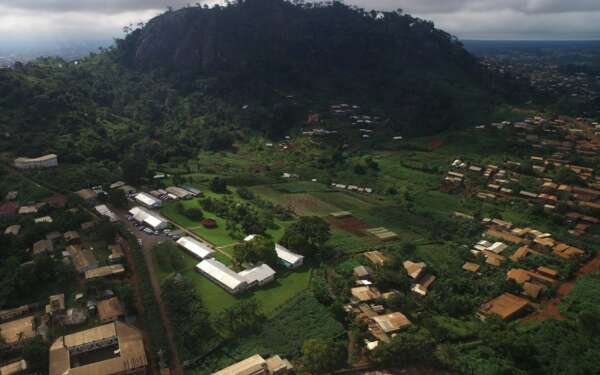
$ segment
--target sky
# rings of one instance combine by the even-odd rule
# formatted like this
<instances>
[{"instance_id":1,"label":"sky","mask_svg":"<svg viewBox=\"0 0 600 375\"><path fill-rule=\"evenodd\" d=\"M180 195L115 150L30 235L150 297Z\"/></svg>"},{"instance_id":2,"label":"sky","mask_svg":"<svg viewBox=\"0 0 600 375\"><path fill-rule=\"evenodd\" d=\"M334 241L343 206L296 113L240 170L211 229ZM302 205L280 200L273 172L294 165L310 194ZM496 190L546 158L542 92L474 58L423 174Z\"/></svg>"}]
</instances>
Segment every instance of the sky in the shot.
<instances>
[{"instance_id":1,"label":"sky","mask_svg":"<svg viewBox=\"0 0 600 375\"><path fill-rule=\"evenodd\" d=\"M539 40L579 40L600 39L600 0L344 0L348 4L355 5L368 9L389 10L402 9L407 13L433 21L437 26L462 39ZM210 4L219 0L22 0L0 0L0 49L20 46L36 47L48 44L62 44L88 42L106 43L121 35L123 26L148 20L171 6L177 8L197 1Z\"/></svg>"}]
</instances>

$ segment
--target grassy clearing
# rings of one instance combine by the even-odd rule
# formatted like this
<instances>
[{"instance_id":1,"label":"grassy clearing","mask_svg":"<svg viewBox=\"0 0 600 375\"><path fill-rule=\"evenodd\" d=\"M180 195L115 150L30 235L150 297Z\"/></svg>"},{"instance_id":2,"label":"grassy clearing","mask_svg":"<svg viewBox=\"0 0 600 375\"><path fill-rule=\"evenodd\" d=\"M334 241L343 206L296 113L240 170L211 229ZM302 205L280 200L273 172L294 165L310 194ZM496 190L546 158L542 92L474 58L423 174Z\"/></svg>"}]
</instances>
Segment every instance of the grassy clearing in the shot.
<instances>
[{"instance_id":1,"label":"grassy clearing","mask_svg":"<svg viewBox=\"0 0 600 375\"><path fill-rule=\"evenodd\" d=\"M289 359L297 358L300 354L303 343L307 340L312 338L323 339L334 339L345 335L344 328L340 323L333 319L327 309L316 301L309 293L303 293L284 307L264 325L263 329L257 334L240 338L221 347L218 352L211 356L199 367L190 371L196 375L207 375L211 373L257 353L266 357L272 355L277 354Z\"/></svg>"}]
</instances>

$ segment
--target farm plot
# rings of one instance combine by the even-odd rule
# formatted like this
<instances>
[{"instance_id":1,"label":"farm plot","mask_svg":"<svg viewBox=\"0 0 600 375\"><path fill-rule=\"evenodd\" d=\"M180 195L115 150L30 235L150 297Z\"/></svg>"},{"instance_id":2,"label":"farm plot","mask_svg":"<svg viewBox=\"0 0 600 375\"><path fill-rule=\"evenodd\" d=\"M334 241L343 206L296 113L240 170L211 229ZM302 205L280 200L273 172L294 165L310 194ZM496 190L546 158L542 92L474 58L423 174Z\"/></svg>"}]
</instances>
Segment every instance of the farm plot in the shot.
<instances>
[{"instance_id":1,"label":"farm plot","mask_svg":"<svg viewBox=\"0 0 600 375\"><path fill-rule=\"evenodd\" d=\"M271 187L263 186L251 188L255 193L272 202L279 205L293 210L295 214L302 216L325 216L330 214L331 212L340 211L339 208L316 197L314 193L284 193L277 191Z\"/></svg>"}]
</instances>

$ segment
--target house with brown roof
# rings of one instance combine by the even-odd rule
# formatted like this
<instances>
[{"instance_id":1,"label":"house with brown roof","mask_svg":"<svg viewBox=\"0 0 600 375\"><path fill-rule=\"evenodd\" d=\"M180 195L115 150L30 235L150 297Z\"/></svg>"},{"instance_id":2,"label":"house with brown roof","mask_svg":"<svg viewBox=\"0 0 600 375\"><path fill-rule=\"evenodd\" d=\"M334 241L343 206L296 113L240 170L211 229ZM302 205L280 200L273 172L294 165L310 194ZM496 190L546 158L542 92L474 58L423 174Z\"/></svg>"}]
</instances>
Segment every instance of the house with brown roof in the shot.
<instances>
[{"instance_id":1,"label":"house with brown roof","mask_svg":"<svg viewBox=\"0 0 600 375\"><path fill-rule=\"evenodd\" d=\"M367 279L371 278L374 274L374 272L372 268L365 266L360 265L362 266L358 266L353 269L353 274L355 278L360 279Z\"/></svg>"},{"instance_id":2,"label":"house with brown roof","mask_svg":"<svg viewBox=\"0 0 600 375\"><path fill-rule=\"evenodd\" d=\"M145 374L148 361L146 356L142 333L138 329L118 321L60 337L54 341L49 350L49 375L112 375L135 374Z\"/></svg>"},{"instance_id":3,"label":"house with brown roof","mask_svg":"<svg viewBox=\"0 0 600 375\"><path fill-rule=\"evenodd\" d=\"M25 340L31 339L37 335L37 332L35 326L34 315L25 317L10 321L0 324L0 335L6 344L11 345L19 345Z\"/></svg>"},{"instance_id":4,"label":"house with brown roof","mask_svg":"<svg viewBox=\"0 0 600 375\"><path fill-rule=\"evenodd\" d=\"M480 265L475 263L470 262L466 262L462 267L462 269L467 271L475 273L476 272L480 269Z\"/></svg>"},{"instance_id":5,"label":"house with brown roof","mask_svg":"<svg viewBox=\"0 0 600 375\"><path fill-rule=\"evenodd\" d=\"M7 227L4 232L5 235L12 235L16 236L19 234L21 227L20 225L12 225L8 227Z\"/></svg>"},{"instance_id":6,"label":"house with brown roof","mask_svg":"<svg viewBox=\"0 0 600 375\"><path fill-rule=\"evenodd\" d=\"M391 334L396 332L412 324L408 318L403 314L399 312L393 312L393 313L382 315L378 315L371 318L383 332L387 334Z\"/></svg>"},{"instance_id":7,"label":"house with brown roof","mask_svg":"<svg viewBox=\"0 0 600 375\"><path fill-rule=\"evenodd\" d=\"M8 217L16 215L19 209L19 205L17 202L13 201L9 201L0 204L0 217Z\"/></svg>"},{"instance_id":8,"label":"house with brown roof","mask_svg":"<svg viewBox=\"0 0 600 375\"><path fill-rule=\"evenodd\" d=\"M117 297L114 297L98 302L97 307L97 311L100 321L104 323L111 322L118 320L125 315L124 310L120 301Z\"/></svg>"},{"instance_id":9,"label":"house with brown roof","mask_svg":"<svg viewBox=\"0 0 600 375\"><path fill-rule=\"evenodd\" d=\"M411 279L416 280L420 278L424 273L426 269L426 264L423 262L413 262L409 260L403 262L403 266L405 269L408 275Z\"/></svg>"},{"instance_id":10,"label":"house with brown roof","mask_svg":"<svg viewBox=\"0 0 600 375\"><path fill-rule=\"evenodd\" d=\"M364 253L363 255L376 266L382 266L388 261L388 257L380 251L377 250Z\"/></svg>"},{"instance_id":11,"label":"house with brown roof","mask_svg":"<svg viewBox=\"0 0 600 375\"><path fill-rule=\"evenodd\" d=\"M51 252L53 251L53 243L51 240L45 239L43 240L37 241L37 242L33 244L32 253L34 256L39 254Z\"/></svg>"},{"instance_id":12,"label":"house with brown roof","mask_svg":"<svg viewBox=\"0 0 600 375\"><path fill-rule=\"evenodd\" d=\"M94 254L91 250L87 249L82 249L80 245L70 245L65 249L70 255L73 263L78 273L84 273L90 270L98 267L98 262Z\"/></svg>"},{"instance_id":13,"label":"house with brown roof","mask_svg":"<svg viewBox=\"0 0 600 375\"><path fill-rule=\"evenodd\" d=\"M9 363L5 363L4 365L0 366L0 375L15 375L20 374L25 372L28 368L27 362L23 359L19 358L19 359L13 361Z\"/></svg>"},{"instance_id":14,"label":"house with brown roof","mask_svg":"<svg viewBox=\"0 0 600 375\"><path fill-rule=\"evenodd\" d=\"M69 244L72 244L79 243L81 239L79 233L75 231L68 231L64 233L64 237L65 241Z\"/></svg>"},{"instance_id":15,"label":"house with brown roof","mask_svg":"<svg viewBox=\"0 0 600 375\"><path fill-rule=\"evenodd\" d=\"M110 265L96 268L89 270L85 272L85 278L87 282L94 279L106 277L117 276L125 272L125 268L120 264L116 264L114 265Z\"/></svg>"},{"instance_id":16,"label":"house with brown roof","mask_svg":"<svg viewBox=\"0 0 600 375\"><path fill-rule=\"evenodd\" d=\"M362 286L356 287L351 289L351 294L353 298L356 302L366 302L378 300L382 300L382 296L380 292L376 287L368 286Z\"/></svg>"},{"instance_id":17,"label":"house with brown roof","mask_svg":"<svg viewBox=\"0 0 600 375\"><path fill-rule=\"evenodd\" d=\"M53 316L56 314L60 314L64 312L65 310L65 295L63 294L58 294L54 295L49 296L49 304L45 306L45 312L51 316Z\"/></svg>"},{"instance_id":18,"label":"house with brown roof","mask_svg":"<svg viewBox=\"0 0 600 375\"><path fill-rule=\"evenodd\" d=\"M487 302L480 307L478 315L481 319L485 319L485 317L492 315L497 315L503 320L509 320L517 317L525 312L529 305L529 302L525 299L510 293L505 293Z\"/></svg>"},{"instance_id":19,"label":"house with brown roof","mask_svg":"<svg viewBox=\"0 0 600 375\"><path fill-rule=\"evenodd\" d=\"M121 260L124 256L123 248L122 248L120 244L117 244L113 245L109 245L108 249L112 252L111 253L108 258L109 258L109 261L113 262L117 262Z\"/></svg>"},{"instance_id":20,"label":"house with brown roof","mask_svg":"<svg viewBox=\"0 0 600 375\"><path fill-rule=\"evenodd\" d=\"M44 198L44 202L51 206L53 208L63 208L66 206L67 202L68 201L66 196L57 193L45 199Z\"/></svg>"},{"instance_id":21,"label":"house with brown roof","mask_svg":"<svg viewBox=\"0 0 600 375\"><path fill-rule=\"evenodd\" d=\"M266 360L257 354L214 373L211 375L285 375L294 368L288 360L284 359L277 355L271 357Z\"/></svg>"}]
</instances>

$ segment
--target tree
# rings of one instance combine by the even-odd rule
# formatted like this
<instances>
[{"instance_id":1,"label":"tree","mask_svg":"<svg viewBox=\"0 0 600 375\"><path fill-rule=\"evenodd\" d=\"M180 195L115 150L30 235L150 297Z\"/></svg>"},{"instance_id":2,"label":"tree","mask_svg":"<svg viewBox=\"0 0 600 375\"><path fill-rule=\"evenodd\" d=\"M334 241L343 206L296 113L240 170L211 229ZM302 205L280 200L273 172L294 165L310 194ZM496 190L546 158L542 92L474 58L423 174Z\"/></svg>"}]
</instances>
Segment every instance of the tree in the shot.
<instances>
[{"instance_id":1,"label":"tree","mask_svg":"<svg viewBox=\"0 0 600 375\"><path fill-rule=\"evenodd\" d=\"M311 374L318 374L329 373L344 366L347 356L345 347L337 342L333 342L317 339L309 339L303 344L301 361L304 369Z\"/></svg>"},{"instance_id":2,"label":"tree","mask_svg":"<svg viewBox=\"0 0 600 375\"><path fill-rule=\"evenodd\" d=\"M405 366L410 364L431 362L436 346L435 340L431 334L425 329L412 326L396 334L389 343L379 345L372 353L374 361L384 366L391 366L400 365Z\"/></svg>"},{"instance_id":3,"label":"tree","mask_svg":"<svg viewBox=\"0 0 600 375\"><path fill-rule=\"evenodd\" d=\"M209 318L201 299L192 283L187 280L180 275L177 275L166 280L162 287L162 296L167 308L168 313L172 323L177 333L176 338L178 349L186 353L192 352L209 343L214 334Z\"/></svg>"},{"instance_id":4,"label":"tree","mask_svg":"<svg viewBox=\"0 0 600 375\"><path fill-rule=\"evenodd\" d=\"M212 179L210 183L210 189L214 192L220 194L228 193L227 192L227 185L225 181L219 177L217 176Z\"/></svg>"},{"instance_id":5,"label":"tree","mask_svg":"<svg viewBox=\"0 0 600 375\"><path fill-rule=\"evenodd\" d=\"M46 373L48 369L49 363L49 345L45 342L41 336L37 336L32 339L26 342L23 347L23 359L27 362L28 370L34 373Z\"/></svg>"},{"instance_id":6,"label":"tree","mask_svg":"<svg viewBox=\"0 0 600 375\"><path fill-rule=\"evenodd\" d=\"M278 259L275 249L275 245L273 241L263 236L258 235L251 241L245 241L242 243L235 246L234 251L234 258L238 264L263 262L272 266L276 266Z\"/></svg>"},{"instance_id":7,"label":"tree","mask_svg":"<svg viewBox=\"0 0 600 375\"><path fill-rule=\"evenodd\" d=\"M202 220L204 216L203 211L199 208L194 208L189 208L184 210L183 212L184 216L185 216L191 220L193 220L197 221Z\"/></svg>"},{"instance_id":8,"label":"tree","mask_svg":"<svg viewBox=\"0 0 600 375\"><path fill-rule=\"evenodd\" d=\"M126 208L128 203L127 198L124 191L120 189L114 189L110 191L109 196L109 203L115 207L120 208Z\"/></svg>"},{"instance_id":9,"label":"tree","mask_svg":"<svg viewBox=\"0 0 600 375\"><path fill-rule=\"evenodd\" d=\"M329 224L321 218L312 216L314 217L302 217L298 222L294 223L287 228L281 240L282 244L299 253L308 257L315 257L323 250L324 246L331 236Z\"/></svg>"},{"instance_id":10,"label":"tree","mask_svg":"<svg viewBox=\"0 0 600 375\"><path fill-rule=\"evenodd\" d=\"M260 307L255 299L247 299L239 302L234 305L227 308L222 312L218 320L224 330L232 336L238 336L242 334L248 334L257 332L265 318L261 311Z\"/></svg>"},{"instance_id":11,"label":"tree","mask_svg":"<svg viewBox=\"0 0 600 375\"><path fill-rule=\"evenodd\" d=\"M148 165L147 158L139 153L135 155L126 157L121 163L121 168L123 172L124 177L127 182L135 185L140 183L142 179L148 174Z\"/></svg>"}]
</instances>

